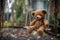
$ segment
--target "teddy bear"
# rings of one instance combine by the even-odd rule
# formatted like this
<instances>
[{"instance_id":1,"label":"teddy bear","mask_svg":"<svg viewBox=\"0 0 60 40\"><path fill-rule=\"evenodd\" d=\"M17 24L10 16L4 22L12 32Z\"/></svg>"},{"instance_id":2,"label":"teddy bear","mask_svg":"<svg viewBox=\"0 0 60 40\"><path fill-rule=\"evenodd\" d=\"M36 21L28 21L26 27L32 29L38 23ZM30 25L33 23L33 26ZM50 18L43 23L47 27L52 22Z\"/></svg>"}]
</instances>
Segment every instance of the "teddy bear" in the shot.
<instances>
[{"instance_id":1,"label":"teddy bear","mask_svg":"<svg viewBox=\"0 0 60 40\"><path fill-rule=\"evenodd\" d=\"M43 35L45 29L48 25L48 23L49 25L48 20L45 19L45 15L47 12L47 11L43 9L39 9L37 10L32 12L32 15L35 19L29 24L28 31L30 33L32 33L33 30L36 29L36 31L39 35Z\"/></svg>"}]
</instances>

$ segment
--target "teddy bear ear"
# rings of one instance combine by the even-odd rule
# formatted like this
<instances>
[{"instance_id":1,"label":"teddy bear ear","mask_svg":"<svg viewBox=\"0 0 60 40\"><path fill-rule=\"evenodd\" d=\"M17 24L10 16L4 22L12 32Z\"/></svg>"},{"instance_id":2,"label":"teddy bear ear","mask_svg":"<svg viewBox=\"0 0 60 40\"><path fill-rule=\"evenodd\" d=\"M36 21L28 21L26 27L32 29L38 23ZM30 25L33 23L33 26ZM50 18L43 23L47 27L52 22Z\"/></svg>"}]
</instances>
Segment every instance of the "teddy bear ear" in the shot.
<instances>
[{"instance_id":1,"label":"teddy bear ear","mask_svg":"<svg viewBox=\"0 0 60 40\"><path fill-rule=\"evenodd\" d=\"M32 12L33 17L35 14L35 12Z\"/></svg>"},{"instance_id":2,"label":"teddy bear ear","mask_svg":"<svg viewBox=\"0 0 60 40\"><path fill-rule=\"evenodd\" d=\"M47 12L46 10L42 10L42 11L45 15Z\"/></svg>"}]
</instances>

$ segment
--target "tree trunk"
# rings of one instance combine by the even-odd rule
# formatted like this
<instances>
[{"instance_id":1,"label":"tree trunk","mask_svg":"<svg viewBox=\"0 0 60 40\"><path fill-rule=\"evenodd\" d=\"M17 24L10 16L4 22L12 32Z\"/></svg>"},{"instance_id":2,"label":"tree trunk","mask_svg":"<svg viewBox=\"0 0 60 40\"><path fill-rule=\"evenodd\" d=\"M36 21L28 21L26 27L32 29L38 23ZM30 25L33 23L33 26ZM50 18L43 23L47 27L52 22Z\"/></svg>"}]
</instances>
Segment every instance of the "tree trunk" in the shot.
<instances>
[{"instance_id":1,"label":"tree trunk","mask_svg":"<svg viewBox=\"0 0 60 40\"><path fill-rule=\"evenodd\" d=\"M4 13L5 1L7 0L0 0L0 29L3 27L4 23Z\"/></svg>"},{"instance_id":2,"label":"tree trunk","mask_svg":"<svg viewBox=\"0 0 60 40\"><path fill-rule=\"evenodd\" d=\"M55 34L57 34L57 30L58 32L57 27L57 16L58 12L59 2L58 1L60 0L50 0L50 8L51 10L50 11L52 12L54 20L54 26L55 32L54 30Z\"/></svg>"}]
</instances>

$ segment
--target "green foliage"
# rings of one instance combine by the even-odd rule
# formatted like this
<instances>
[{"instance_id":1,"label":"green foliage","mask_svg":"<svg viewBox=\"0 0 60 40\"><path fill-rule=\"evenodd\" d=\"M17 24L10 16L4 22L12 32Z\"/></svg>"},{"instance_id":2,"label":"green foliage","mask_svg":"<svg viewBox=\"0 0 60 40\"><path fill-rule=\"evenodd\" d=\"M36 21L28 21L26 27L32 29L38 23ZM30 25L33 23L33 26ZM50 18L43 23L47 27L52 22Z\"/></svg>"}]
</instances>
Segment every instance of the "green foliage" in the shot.
<instances>
[{"instance_id":1,"label":"green foliage","mask_svg":"<svg viewBox=\"0 0 60 40\"><path fill-rule=\"evenodd\" d=\"M19 18L23 12L24 9L26 9L26 4L25 0L15 0L15 3L13 5L13 9L17 10L16 11L16 18Z\"/></svg>"},{"instance_id":2,"label":"green foliage","mask_svg":"<svg viewBox=\"0 0 60 40\"><path fill-rule=\"evenodd\" d=\"M52 15L53 14L50 14L50 18L49 23L53 25L54 25L54 19ZM58 16L57 21L59 29L60 27L60 16Z\"/></svg>"},{"instance_id":3,"label":"green foliage","mask_svg":"<svg viewBox=\"0 0 60 40\"><path fill-rule=\"evenodd\" d=\"M52 24L54 24L54 20L52 15L51 13L49 23Z\"/></svg>"},{"instance_id":4,"label":"green foliage","mask_svg":"<svg viewBox=\"0 0 60 40\"><path fill-rule=\"evenodd\" d=\"M25 19L25 14L21 14L21 15L18 19L17 17L16 23L19 23L24 21Z\"/></svg>"},{"instance_id":5,"label":"green foliage","mask_svg":"<svg viewBox=\"0 0 60 40\"><path fill-rule=\"evenodd\" d=\"M25 14L23 14L23 10L25 9L26 11L26 4L25 0L15 0L15 4L14 2L12 9L15 10L16 10L16 20L14 22L18 23L23 22L25 18Z\"/></svg>"},{"instance_id":6,"label":"green foliage","mask_svg":"<svg viewBox=\"0 0 60 40\"><path fill-rule=\"evenodd\" d=\"M5 21L4 23L4 27L14 26L12 25L13 23L15 27L16 26L16 22L11 22Z\"/></svg>"},{"instance_id":7,"label":"green foliage","mask_svg":"<svg viewBox=\"0 0 60 40\"><path fill-rule=\"evenodd\" d=\"M60 18L58 18L58 25L60 29Z\"/></svg>"},{"instance_id":8,"label":"green foliage","mask_svg":"<svg viewBox=\"0 0 60 40\"><path fill-rule=\"evenodd\" d=\"M22 7L21 7L17 10L16 11L17 14L16 15L18 19L19 15L20 17L23 11Z\"/></svg>"},{"instance_id":9,"label":"green foliage","mask_svg":"<svg viewBox=\"0 0 60 40\"><path fill-rule=\"evenodd\" d=\"M4 23L4 27L8 27L12 25L10 22L6 21Z\"/></svg>"}]
</instances>

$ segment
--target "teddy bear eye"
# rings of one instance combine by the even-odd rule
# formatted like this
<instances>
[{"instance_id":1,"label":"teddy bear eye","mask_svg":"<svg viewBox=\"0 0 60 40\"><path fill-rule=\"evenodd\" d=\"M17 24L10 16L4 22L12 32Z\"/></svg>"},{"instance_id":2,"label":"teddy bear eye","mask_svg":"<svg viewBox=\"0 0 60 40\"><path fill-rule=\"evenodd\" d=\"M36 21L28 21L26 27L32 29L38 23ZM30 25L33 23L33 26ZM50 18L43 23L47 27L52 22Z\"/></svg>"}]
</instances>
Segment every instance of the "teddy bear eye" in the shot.
<instances>
[{"instance_id":1,"label":"teddy bear eye","mask_svg":"<svg viewBox=\"0 0 60 40\"><path fill-rule=\"evenodd\" d=\"M32 13L33 17L35 14L36 13Z\"/></svg>"},{"instance_id":2,"label":"teddy bear eye","mask_svg":"<svg viewBox=\"0 0 60 40\"><path fill-rule=\"evenodd\" d=\"M41 14L38 15L43 16Z\"/></svg>"}]
</instances>

